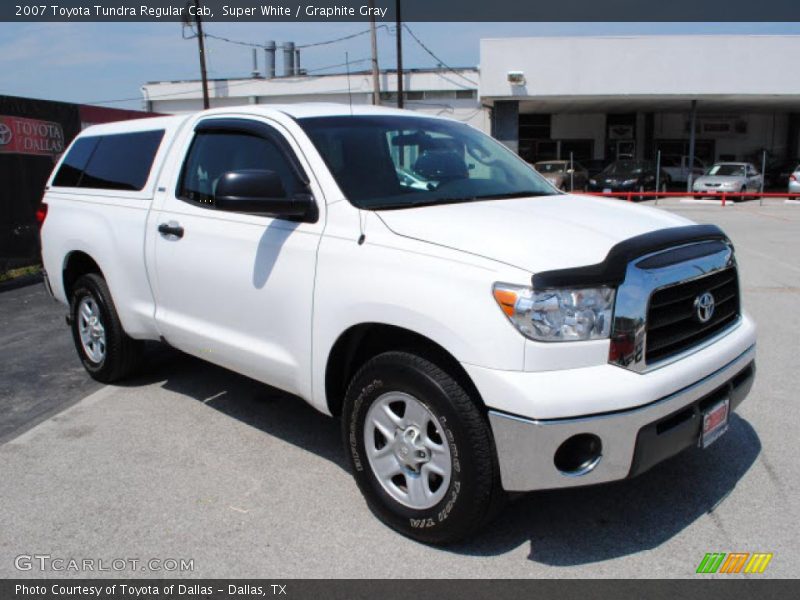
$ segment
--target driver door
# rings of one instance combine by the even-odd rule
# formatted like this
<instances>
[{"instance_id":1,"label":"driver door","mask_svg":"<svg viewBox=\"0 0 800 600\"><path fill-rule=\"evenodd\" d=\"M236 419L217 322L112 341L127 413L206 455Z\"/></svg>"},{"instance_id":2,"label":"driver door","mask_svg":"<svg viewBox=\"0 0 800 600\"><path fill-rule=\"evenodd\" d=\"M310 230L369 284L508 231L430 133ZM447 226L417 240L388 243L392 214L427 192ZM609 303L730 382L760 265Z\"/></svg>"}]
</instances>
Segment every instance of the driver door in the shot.
<instances>
[{"instance_id":1,"label":"driver door","mask_svg":"<svg viewBox=\"0 0 800 600\"><path fill-rule=\"evenodd\" d=\"M263 169L277 172L285 189L291 193L304 184L296 175L300 163L289 136L278 125L244 119L206 119L197 123L176 183L159 189L165 195L147 224L154 254L154 292L157 306L155 318L165 340L176 348L301 396L310 397L311 316L316 254L322 230L322 218L312 223L220 210L214 204L214 192L221 175L232 170Z\"/></svg>"}]
</instances>

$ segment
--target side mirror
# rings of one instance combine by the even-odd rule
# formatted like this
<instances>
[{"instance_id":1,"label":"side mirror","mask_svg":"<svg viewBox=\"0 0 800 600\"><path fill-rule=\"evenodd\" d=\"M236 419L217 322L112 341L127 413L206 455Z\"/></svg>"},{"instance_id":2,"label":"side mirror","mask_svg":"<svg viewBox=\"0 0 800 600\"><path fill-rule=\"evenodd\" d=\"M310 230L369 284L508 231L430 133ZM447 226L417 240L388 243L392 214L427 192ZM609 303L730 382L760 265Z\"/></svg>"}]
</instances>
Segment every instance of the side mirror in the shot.
<instances>
[{"instance_id":1,"label":"side mirror","mask_svg":"<svg viewBox=\"0 0 800 600\"><path fill-rule=\"evenodd\" d=\"M277 173L273 171L252 169L225 172L220 178L217 184L214 197L215 206L218 210L282 217L309 217L313 211L314 203L310 194L295 194L292 198L288 195Z\"/></svg>"}]
</instances>

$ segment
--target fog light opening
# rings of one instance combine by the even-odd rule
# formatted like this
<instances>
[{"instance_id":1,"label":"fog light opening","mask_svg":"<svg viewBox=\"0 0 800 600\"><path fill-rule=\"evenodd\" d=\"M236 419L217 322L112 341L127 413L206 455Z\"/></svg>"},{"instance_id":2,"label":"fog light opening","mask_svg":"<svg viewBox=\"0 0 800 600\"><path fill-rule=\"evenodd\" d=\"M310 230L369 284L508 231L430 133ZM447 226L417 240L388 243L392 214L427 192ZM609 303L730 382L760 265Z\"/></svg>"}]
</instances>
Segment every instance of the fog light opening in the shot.
<instances>
[{"instance_id":1,"label":"fog light opening","mask_svg":"<svg viewBox=\"0 0 800 600\"><path fill-rule=\"evenodd\" d=\"M570 476L580 476L588 473L596 467L602 456L602 443L599 437L593 434L585 433L570 437L559 446L554 456L554 465L562 474Z\"/></svg>"}]
</instances>

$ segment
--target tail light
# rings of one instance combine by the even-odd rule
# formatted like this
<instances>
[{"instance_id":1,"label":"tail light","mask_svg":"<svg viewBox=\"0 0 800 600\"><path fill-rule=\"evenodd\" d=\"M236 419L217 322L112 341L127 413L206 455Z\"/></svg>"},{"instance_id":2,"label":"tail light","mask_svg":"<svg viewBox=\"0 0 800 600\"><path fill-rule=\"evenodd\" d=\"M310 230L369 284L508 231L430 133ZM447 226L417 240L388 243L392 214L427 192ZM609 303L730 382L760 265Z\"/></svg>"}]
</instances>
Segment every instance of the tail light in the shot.
<instances>
[{"instance_id":1,"label":"tail light","mask_svg":"<svg viewBox=\"0 0 800 600\"><path fill-rule=\"evenodd\" d=\"M798 181L796 176L795 174L791 174L789 177L789 180L792 181Z\"/></svg>"},{"instance_id":2,"label":"tail light","mask_svg":"<svg viewBox=\"0 0 800 600\"><path fill-rule=\"evenodd\" d=\"M37 209L35 215L37 224L40 230L41 230L47 215L48 209L48 205L42 201Z\"/></svg>"}]
</instances>

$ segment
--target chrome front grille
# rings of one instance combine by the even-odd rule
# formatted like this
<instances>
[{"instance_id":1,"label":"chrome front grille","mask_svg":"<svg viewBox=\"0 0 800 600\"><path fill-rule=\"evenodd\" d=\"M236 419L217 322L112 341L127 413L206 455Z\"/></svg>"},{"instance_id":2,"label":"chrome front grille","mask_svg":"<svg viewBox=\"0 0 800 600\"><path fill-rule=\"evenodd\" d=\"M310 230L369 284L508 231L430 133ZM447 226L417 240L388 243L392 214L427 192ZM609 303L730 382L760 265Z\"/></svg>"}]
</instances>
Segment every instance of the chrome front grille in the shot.
<instances>
[{"instance_id":1,"label":"chrome front grille","mask_svg":"<svg viewBox=\"0 0 800 600\"><path fill-rule=\"evenodd\" d=\"M623 283L618 287L611 338L610 363L641 373L662 366L698 349L739 322L740 304L738 279L733 249L728 241L714 240L687 244L656 252L634 260L628 264ZM714 313L707 320L701 319L696 311L699 297L707 293L713 295Z\"/></svg>"},{"instance_id":2,"label":"chrome front grille","mask_svg":"<svg viewBox=\"0 0 800 600\"><path fill-rule=\"evenodd\" d=\"M645 363L651 364L687 350L717 334L735 321L740 313L739 289L737 271L734 266L712 274L658 289L651 295L647 317ZM705 293L710 293L713 300L713 311L707 321L702 322L698 314L698 299Z\"/></svg>"}]
</instances>

